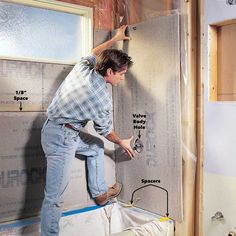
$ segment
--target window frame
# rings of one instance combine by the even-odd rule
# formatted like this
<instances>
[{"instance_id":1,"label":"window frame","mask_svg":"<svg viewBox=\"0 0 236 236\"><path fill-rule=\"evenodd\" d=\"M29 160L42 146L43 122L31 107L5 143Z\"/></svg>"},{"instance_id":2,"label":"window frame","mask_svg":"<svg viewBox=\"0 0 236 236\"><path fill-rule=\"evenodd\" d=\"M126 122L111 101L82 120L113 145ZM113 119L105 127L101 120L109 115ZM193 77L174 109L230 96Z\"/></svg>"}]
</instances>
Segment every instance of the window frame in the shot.
<instances>
[{"instance_id":1,"label":"window frame","mask_svg":"<svg viewBox=\"0 0 236 236\"><path fill-rule=\"evenodd\" d=\"M88 55L91 50L93 43L93 8L88 7L69 3L61 2L53 0L2 0L2 2L19 4L27 6L40 8L45 9L52 10L60 12L69 13L79 15L82 17L81 22L81 30L83 33L82 41L81 46L82 52L81 50L81 55L84 56ZM16 57L6 56L0 55L0 59L13 60L40 62L52 63L61 64L76 64L76 61L55 60L51 59L33 58L20 57Z\"/></svg>"}]
</instances>

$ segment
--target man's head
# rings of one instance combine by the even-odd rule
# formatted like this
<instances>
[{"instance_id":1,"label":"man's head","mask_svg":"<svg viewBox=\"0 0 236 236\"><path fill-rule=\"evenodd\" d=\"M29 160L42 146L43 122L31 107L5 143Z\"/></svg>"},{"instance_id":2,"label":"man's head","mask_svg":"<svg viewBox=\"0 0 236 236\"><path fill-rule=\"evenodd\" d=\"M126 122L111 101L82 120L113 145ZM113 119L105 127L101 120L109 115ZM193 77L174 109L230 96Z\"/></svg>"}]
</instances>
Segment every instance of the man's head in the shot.
<instances>
[{"instance_id":1,"label":"man's head","mask_svg":"<svg viewBox=\"0 0 236 236\"><path fill-rule=\"evenodd\" d=\"M130 57L125 53L120 50L114 49L107 49L100 54L98 55L96 65L95 64L95 69L98 73L102 75L107 82L113 85L117 85L121 80L125 79L125 74L130 66L133 64Z\"/></svg>"}]
</instances>

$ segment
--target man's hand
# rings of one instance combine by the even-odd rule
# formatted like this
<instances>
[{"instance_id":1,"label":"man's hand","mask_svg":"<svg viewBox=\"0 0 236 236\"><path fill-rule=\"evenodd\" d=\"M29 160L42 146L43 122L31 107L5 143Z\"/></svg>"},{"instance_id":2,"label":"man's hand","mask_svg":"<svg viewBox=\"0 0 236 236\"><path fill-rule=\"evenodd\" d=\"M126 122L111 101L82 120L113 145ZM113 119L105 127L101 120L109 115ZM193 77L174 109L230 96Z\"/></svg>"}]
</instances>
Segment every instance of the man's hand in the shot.
<instances>
[{"instance_id":1,"label":"man's hand","mask_svg":"<svg viewBox=\"0 0 236 236\"><path fill-rule=\"evenodd\" d=\"M126 25L124 25L120 27L117 31L114 37L113 37L109 40L99 45L92 49L92 53L97 56L98 55L103 51L113 46L117 41L126 40L130 40L130 37L126 36L125 35L125 31L128 26Z\"/></svg>"},{"instance_id":2,"label":"man's hand","mask_svg":"<svg viewBox=\"0 0 236 236\"><path fill-rule=\"evenodd\" d=\"M132 160L133 159L135 154L133 148L131 146L131 142L133 138L133 135L132 137L128 139L124 139L120 140L119 144L120 146L121 147L122 147L129 156Z\"/></svg>"},{"instance_id":3,"label":"man's hand","mask_svg":"<svg viewBox=\"0 0 236 236\"><path fill-rule=\"evenodd\" d=\"M133 148L131 146L131 142L133 138L133 135L131 138L125 139L121 139L118 135L113 129L106 137L108 140L114 143L119 145L129 156L130 158L134 158L135 153L134 152Z\"/></svg>"},{"instance_id":4,"label":"man's hand","mask_svg":"<svg viewBox=\"0 0 236 236\"><path fill-rule=\"evenodd\" d=\"M130 40L130 37L129 37L125 35L125 31L128 26L126 25L124 25L120 27L117 31L115 35L112 39L116 41L126 40Z\"/></svg>"}]
</instances>

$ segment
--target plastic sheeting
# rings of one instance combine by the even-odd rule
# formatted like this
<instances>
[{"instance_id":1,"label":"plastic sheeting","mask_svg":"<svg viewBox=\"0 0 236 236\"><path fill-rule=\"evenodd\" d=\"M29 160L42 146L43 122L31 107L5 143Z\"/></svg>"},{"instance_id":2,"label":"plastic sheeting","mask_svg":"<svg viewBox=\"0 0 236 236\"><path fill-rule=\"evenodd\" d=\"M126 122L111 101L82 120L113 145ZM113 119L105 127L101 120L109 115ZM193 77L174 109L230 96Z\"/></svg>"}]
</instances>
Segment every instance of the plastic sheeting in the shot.
<instances>
[{"instance_id":1,"label":"plastic sheeting","mask_svg":"<svg viewBox=\"0 0 236 236\"><path fill-rule=\"evenodd\" d=\"M110 30L118 28L121 24L134 24L151 18L160 15L166 15L169 11L178 9L180 5L180 0L120 0L57 0L59 1L92 7L94 10L94 27L97 29L103 29Z\"/></svg>"},{"instance_id":2,"label":"plastic sheeting","mask_svg":"<svg viewBox=\"0 0 236 236\"><path fill-rule=\"evenodd\" d=\"M127 208L122 204L117 204L114 209L114 212L116 212L116 220L114 217L111 226L113 226L123 222L123 226L118 226L123 230L119 233L113 234L110 235L112 236L133 235L138 236L142 236L146 235L151 236L174 236L174 225L173 221L167 218L163 218L155 214L142 210L138 208ZM119 221L118 218L118 214L119 216Z\"/></svg>"},{"instance_id":3,"label":"plastic sheeting","mask_svg":"<svg viewBox=\"0 0 236 236\"><path fill-rule=\"evenodd\" d=\"M115 28L119 27L119 25L126 24L135 24L149 19L161 15L165 15L169 14L170 11L175 10L177 9L178 1L164 0L157 1L155 0L115 0L114 15L114 21Z\"/></svg>"},{"instance_id":4,"label":"plastic sheeting","mask_svg":"<svg viewBox=\"0 0 236 236\"><path fill-rule=\"evenodd\" d=\"M61 218L60 223L60 236L107 236L117 234L124 232L128 232L127 229L129 228L133 230L141 225L145 225L154 222L159 228L154 230L155 236L174 236L174 222L169 219L163 219L158 215L147 212L137 208L126 208L121 204L115 202L107 206L90 211L81 211L78 213L69 212L65 214L65 216ZM40 233L40 229L39 224L37 219L30 219L27 221L21 222L17 222L13 225L3 225L0 229L0 235L11 236L19 236L23 235L34 236L38 236ZM147 236L150 234L142 234Z\"/></svg>"}]
</instances>

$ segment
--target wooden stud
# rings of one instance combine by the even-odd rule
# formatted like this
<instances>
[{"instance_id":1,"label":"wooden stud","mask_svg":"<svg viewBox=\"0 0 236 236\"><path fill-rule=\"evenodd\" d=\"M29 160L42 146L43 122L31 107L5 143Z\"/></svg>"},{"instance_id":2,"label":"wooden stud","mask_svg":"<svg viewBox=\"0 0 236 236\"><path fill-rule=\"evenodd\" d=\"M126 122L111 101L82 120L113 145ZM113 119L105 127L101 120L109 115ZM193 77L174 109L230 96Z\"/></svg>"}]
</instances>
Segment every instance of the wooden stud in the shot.
<instances>
[{"instance_id":1,"label":"wooden stud","mask_svg":"<svg viewBox=\"0 0 236 236\"><path fill-rule=\"evenodd\" d=\"M210 80L209 87L209 100L212 101L217 101L217 27L215 26L209 26L209 43L210 47L209 56L209 76Z\"/></svg>"},{"instance_id":2,"label":"wooden stud","mask_svg":"<svg viewBox=\"0 0 236 236\"><path fill-rule=\"evenodd\" d=\"M205 40L204 29L204 19L202 16L204 12L204 0L198 1L197 22L198 27L197 30L197 36L198 34L197 41L198 50L197 65L198 65L197 72L197 82L198 86L197 95L197 154L198 152L197 159L196 182L196 186L195 217L195 236L203 236L203 172L204 150L204 110L204 44Z\"/></svg>"}]
</instances>

